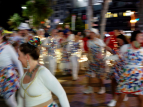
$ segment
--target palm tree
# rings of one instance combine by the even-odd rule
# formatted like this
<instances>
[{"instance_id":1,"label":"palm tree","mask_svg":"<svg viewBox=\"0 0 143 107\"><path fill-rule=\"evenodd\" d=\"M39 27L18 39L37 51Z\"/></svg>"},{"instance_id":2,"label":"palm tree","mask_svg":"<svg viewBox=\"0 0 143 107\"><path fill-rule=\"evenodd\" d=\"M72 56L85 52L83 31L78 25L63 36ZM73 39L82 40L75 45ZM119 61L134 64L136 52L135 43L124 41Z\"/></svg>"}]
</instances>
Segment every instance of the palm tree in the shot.
<instances>
[{"instance_id":1,"label":"palm tree","mask_svg":"<svg viewBox=\"0 0 143 107\"><path fill-rule=\"evenodd\" d=\"M10 17L9 21L7 23L11 26L9 27L15 30L17 30L17 28L23 20L22 16L21 18L19 14L15 13L14 14L14 15Z\"/></svg>"}]
</instances>

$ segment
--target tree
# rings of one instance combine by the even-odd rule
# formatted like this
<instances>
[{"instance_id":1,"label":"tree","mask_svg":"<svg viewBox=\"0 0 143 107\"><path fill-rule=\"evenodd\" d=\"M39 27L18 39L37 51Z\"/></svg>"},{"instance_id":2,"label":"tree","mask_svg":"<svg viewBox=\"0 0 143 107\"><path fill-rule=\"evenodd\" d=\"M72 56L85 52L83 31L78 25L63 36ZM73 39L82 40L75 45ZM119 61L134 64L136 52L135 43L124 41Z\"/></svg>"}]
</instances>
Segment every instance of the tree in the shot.
<instances>
[{"instance_id":1,"label":"tree","mask_svg":"<svg viewBox=\"0 0 143 107\"><path fill-rule=\"evenodd\" d=\"M106 19L105 15L108 11L109 5L109 1L111 0L104 0L103 3L103 7L101 11L101 20L100 27L101 39L104 39L104 33L106 26Z\"/></svg>"},{"instance_id":2,"label":"tree","mask_svg":"<svg viewBox=\"0 0 143 107\"><path fill-rule=\"evenodd\" d=\"M32 22L33 26L38 27L42 21L43 21L49 17L52 13L53 12L52 9L49 8L50 1L46 0L37 0L33 1L29 0L28 2L27 0L25 7L27 7L27 9L24 9L23 12L23 16L28 17L30 20L32 17Z\"/></svg>"},{"instance_id":3,"label":"tree","mask_svg":"<svg viewBox=\"0 0 143 107\"><path fill-rule=\"evenodd\" d=\"M9 21L7 23L11 26L9 27L15 30L17 30L18 27L23 20L23 19L19 14L15 13L14 14L14 15L10 17Z\"/></svg>"},{"instance_id":4,"label":"tree","mask_svg":"<svg viewBox=\"0 0 143 107\"><path fill-rule=\"evenodd\" d=\"M85 25L82 21L81 18L76 18L75 25L75 31L81 31L85 30ZM70 25L70 28L72 24L71 19L72 15L68 16L64 21L63 27L64 26L67 24Z\"/></svg>"}]
</instances>

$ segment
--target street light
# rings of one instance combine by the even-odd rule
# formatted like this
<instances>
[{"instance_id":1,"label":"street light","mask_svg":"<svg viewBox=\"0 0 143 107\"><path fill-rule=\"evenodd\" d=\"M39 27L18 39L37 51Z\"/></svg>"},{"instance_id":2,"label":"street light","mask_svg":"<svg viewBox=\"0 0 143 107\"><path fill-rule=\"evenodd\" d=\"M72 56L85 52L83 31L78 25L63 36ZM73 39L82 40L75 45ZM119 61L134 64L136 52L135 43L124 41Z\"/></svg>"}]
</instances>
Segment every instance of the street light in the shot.
<instances>
[{"instance_id":1,"label":"street light","mask_svg":"<svg viewBox=\"0 0 143 107\"><path fill-rule=\"evenodd\" d=\"M20 7L23 9L27 9L27 7L23 6L24 7Z\"/></svg>"}]
</instances>

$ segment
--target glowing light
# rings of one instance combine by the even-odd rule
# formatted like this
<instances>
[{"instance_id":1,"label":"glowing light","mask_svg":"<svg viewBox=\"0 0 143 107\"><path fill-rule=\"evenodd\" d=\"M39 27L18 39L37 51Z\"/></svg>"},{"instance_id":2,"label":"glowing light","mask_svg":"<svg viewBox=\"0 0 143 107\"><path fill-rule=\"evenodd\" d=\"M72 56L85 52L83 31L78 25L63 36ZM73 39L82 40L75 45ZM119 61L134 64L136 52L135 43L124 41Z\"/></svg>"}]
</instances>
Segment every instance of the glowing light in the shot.
<instances>
[{"instance_id":1,"label":"glowing light","mask_svg":"<svg viewBox=\"0 0 143 107\"><path fill-rule=\"evenodd\" d=\"M138 21L136 20L130 20L130 23L136 23Z\"/></svg>"},{"instance_id":2,"label":"glowing light","mask_svg":"<svg viewBox=\"0 0 143 107\"><path fill-rule=\"evenodd\" d=\"M27 7L23 6L24 7L20 7L23 9L27 9Z\"/></svg>"},{"instance_id":3,"label":"glowing light","mask_svg":"<svg viewBox=\"0 0 143 107\"><path fill-rule=\"evenodd\" d=\"M62 24L64 23L60 23L58 24Z\"/></svg>"}]
</instances>

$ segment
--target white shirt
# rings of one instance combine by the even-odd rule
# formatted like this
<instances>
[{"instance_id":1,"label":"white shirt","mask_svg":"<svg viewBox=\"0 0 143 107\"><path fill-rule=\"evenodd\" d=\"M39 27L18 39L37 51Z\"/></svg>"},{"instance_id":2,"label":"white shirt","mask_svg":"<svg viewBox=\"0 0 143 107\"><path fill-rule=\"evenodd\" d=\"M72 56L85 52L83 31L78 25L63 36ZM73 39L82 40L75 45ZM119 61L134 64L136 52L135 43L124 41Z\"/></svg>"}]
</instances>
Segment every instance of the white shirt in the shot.
<instances>
[{"instance_id":1,"label":"white shirt","mask_svg":"<svg viewBox=\"0 0 143 107\"><path fill-rule=\"evenodd\" d=\"M3 48L5 49L1 52L0 57L0 67L4 68L5 67L6 67L11 64L15 64L17 66L19 73L20 77L24 76L23 75L23 68L21 63L18 59L17 53L15 52L14 48L10 45L5 45Z\"/></svg>"},{"instance_id":2,"label":"white shirt","mask_svg":"<svg viewBox=\"0 0 143 107\"><path fill-rule=\"evenodd\" d=\"M23 79L25 75L23 77L21 80L21 83L22 85L19 92L18 99L18 107L31 107L42 104L48 101L52 98L52 96L51 92L53 92L59 99L61 106L62 107L70 107L69 102L67 98L67 96L63 88L56 78L54 77L48 69L43 66L40 66L35 77L35 81L34 79L33 83L31 82L27 84L23 84ZM25 90L30 83L32 83L31 86L27 89L27 93L25 93L25 100L24 97L24 88ZM30 97L32 96L39 96L37 97Z\"/></svg>"}]
</instances>

